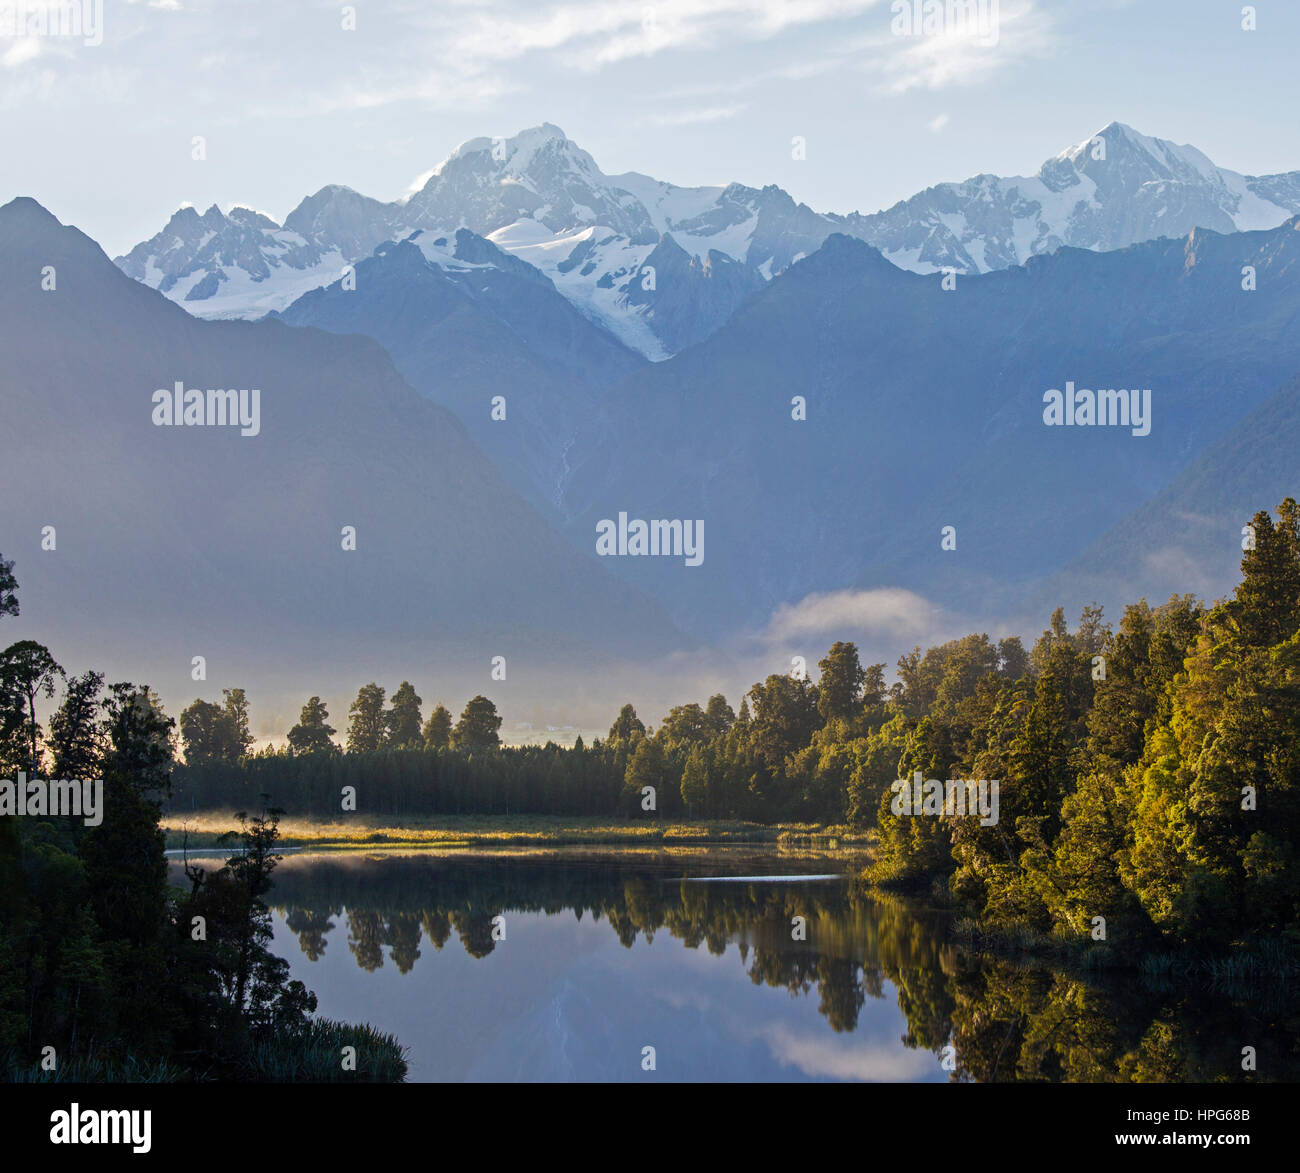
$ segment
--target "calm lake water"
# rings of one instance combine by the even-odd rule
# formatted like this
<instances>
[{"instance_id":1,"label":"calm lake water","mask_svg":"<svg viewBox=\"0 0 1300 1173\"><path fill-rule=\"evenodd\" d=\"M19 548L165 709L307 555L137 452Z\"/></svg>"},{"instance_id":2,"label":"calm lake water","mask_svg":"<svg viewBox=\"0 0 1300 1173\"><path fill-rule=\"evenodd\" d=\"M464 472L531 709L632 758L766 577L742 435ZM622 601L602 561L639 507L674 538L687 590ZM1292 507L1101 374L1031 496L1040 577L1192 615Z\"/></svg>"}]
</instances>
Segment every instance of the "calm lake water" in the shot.
<instances>
[{"instance_id":1,"label":"calm lake water","mask_svg":"<svg viewBox=\"0 0 1300 1173\"><path fill-rule=\"evenodd\" d=\"M862 861L852 857L716 848L703 852L536 850L399 854L311 853L287 855L274 875L275 950L319 999L319 1013L392 1031L409 1050L411 1081L937 1081L966 1080L1195 1081L1239 1078L1241 1046L1257 1047L1261 1077L1296 1078L1294 1009L1257 992L1209 997L1156 987L1132 974L1099 984L1034 966L972 958L950 942L947 917L866 894L852 880ZM654 1071L643 1069L646 1047L654 1047Z\"/></svg>"}]
</instances>

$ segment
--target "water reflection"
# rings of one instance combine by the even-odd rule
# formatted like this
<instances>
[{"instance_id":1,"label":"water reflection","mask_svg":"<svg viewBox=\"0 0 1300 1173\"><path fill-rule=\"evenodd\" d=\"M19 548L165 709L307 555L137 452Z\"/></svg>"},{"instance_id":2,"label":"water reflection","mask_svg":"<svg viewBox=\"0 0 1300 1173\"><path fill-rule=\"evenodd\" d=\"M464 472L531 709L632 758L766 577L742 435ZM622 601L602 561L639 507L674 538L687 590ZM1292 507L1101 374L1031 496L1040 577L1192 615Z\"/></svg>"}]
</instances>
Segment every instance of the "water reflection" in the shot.
<instances>
[{"instance_id":1,"label":"water reflection","mask_svg":"<svg viewBox=\"0 0 1300 1173\"><path fill-rule=\"evenodd\" d=\"M970 956L949 941L943 916L869 895L848 879L852 860L717 852L706 854L550 852L369 856L318 854L286 857L275 876L276 949L319 997L322 1014L370 1021L397 1034L411 1051L413 1079L743 1080L1132 1081L1293 1080L1299 1072L1295 1005L1283 990L1246 990L1213 996L1147 986L1134 974L1104 980ZM1257 1049L1257 1072L1242 1071L1242 1046ZM839 871L841 878L780 881L773 875L823 876ZM644 1047L654 1047L655 1070L643 1070ZM726 874L732 883L697 882Z\"/></svg>"}]
</instances>

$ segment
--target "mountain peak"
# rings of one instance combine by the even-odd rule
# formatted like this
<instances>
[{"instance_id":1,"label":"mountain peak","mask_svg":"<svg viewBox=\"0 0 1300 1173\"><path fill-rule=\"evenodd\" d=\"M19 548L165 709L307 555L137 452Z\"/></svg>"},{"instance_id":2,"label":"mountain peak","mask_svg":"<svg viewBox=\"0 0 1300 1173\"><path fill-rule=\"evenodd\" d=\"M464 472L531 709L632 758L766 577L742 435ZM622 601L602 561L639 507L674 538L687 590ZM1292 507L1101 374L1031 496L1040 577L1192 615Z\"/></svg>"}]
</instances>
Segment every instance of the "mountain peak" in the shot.
<instances>
[{"instance_id":1,"label":"mountain peak","mask_svg":"<svg viewBox=\"0 0 1300 1173\"><path fill-rule=\"evenodd\" d=\"M34 198L27 196L19 196L0 207L0 222L6 229L29 231L37 228L46 230L63 227L61 222Z\"/></svg>"},{"instance_id":2,"label":"mountain peak","mask_svg":"<svg viewBox=\"0 0 1300 1173\"><path fill-rule=\"evenodd\" d=\"M1221 173L1214 163L1196 147L1146 135L1126 123L1111 121L1097 133L1050 161L1045 167L1064 159L1082 171L1088 172L1095 163L1127 159L1143 170L1147 178L1217 182ZM1098 158L1098 141L1105 142L1105 156Z\"/></svg>"},{"instance_id":3,"label":"mountain peak","mask_svg":"<svg viewBox=\"0 0 1300 1173\"><path fill-rule=\"evenodd\" d=\"M514 170L511 166L522 153L529 160L536 151L553 142L575 146L560 127L546 121L537 126L523 129L512 137L492 136L479 136L465 141L455 148L433 171L431 181L444 174L448 167L457 161L485 154L489 155L493 163Z\"/></svg>"},{"instance_id":4,"label":"mountain peak","mask_svg":"<svg viewBox=\"0 0 1300 1173\"><path fill-rule=\"evenodd\" d=\"M543 122L539 126L523 130L515 137L522 140L526 137L536 137L546 139L556 138L568 141L564 131L556 125L548 122Z\"/></svg>"},{"instance_id":5,"label":"mountain peak","mask_svg":"<svg viewBox=\"0 0 1300 1173\"><path fill-rule=\"evenodd\" d=\"M1149 139L1129 125L1117 120L1112 120L1093 134L1058 153L1049 163L1064 160L1076 163L1087 156L1100 138L1108 143L1127 142L1137 144L1144 141L1160 141Z\"/></svg>"},{"instance_id":6,"label":"mountain peak","mask_svg":"<svg viewBox=\"0 0 1300 1173\"><path fill-rule=\"evenodd\" d=\"M1122 135L1129 138L1142 139L1147 138L1130 125L1114 119L1097 133L1101 135Z\"/></svg>"}]
</instances>

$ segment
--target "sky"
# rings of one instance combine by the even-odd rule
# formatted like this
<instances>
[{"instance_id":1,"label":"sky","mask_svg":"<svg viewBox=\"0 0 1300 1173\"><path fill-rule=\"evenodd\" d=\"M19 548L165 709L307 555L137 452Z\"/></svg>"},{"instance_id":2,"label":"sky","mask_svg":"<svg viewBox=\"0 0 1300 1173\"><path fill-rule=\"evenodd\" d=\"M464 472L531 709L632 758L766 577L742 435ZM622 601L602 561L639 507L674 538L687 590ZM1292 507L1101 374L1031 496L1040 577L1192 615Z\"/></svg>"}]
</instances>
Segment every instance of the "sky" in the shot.
<instances>
[{"instance_id":1,"label":"sky","mask_svg":"<svg viewBox=\"0 0 1300 1173\"><path fill-rule=\"evenodd\" d=\"M1217 0L975 0L996 16L996 35L972 36L947 18L931 36L895 33L904 0L363 0L350 5L302 0L103 0L90 38L12 35L16 5L50 7L54 0L0 0L0 201L29 194L117 255L156 233L181 204L254 207L280 222L304 196L337 182L378 198L394 200L467 138L508 135L549 120L589 152L608 175L634 170L679 184L776 183L818 211L875 211L932 184L980 173L1033 174L1042 162L1117 119L1151 135L1197 146L1218 164L1253 175L1300 168L1295 119L1300 89L1294 58L1300 39L1300 3L1271 0L1256 4L1254 31L1243 30L1242 3ZM194 159L196 136L204 139L204 159Z\"/></svg>"}]
</instances>

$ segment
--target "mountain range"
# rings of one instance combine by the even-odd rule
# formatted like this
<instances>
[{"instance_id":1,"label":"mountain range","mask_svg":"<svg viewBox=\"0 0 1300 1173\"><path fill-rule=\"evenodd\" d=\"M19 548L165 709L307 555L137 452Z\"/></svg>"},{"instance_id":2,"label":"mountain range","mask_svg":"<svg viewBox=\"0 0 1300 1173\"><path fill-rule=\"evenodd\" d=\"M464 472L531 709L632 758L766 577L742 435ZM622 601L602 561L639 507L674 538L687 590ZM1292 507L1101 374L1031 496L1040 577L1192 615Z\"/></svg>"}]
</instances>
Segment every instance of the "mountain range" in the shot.
<instances>
[{"instance_id":1,"label":"mountain range","mask_svg":"<svg viewBox=\"0 0 1300 1173\"><path fill-rule=\"evenodd\" d=\"M329 284L387 240L401 240L418 229L437 238L465 227L540 270L583 315L652 361L664 359L711 335L760 287L839 232L875 245L895 266L926 274L948 268L967 275L1005 268L1067 245L1104 251L1159 237L1179 237L1198 227L1227 232L1274 227L1300 211L1300 172L1249 177L1215 166L1203 153L1113 123L1044 163L1033 177L979 175L963 182L938 184L883 211L843 215L815 212L775 185L681 187L636 173L606 176L590 155L549 122L507 138L475 138L459 146L410 197L386 203L333 184L303 200L281 225L250 209L180 209L160 232L116 260L123 270L203 317L255 317L286 307L308 290Z\"/></svg>"}]
</instances>

